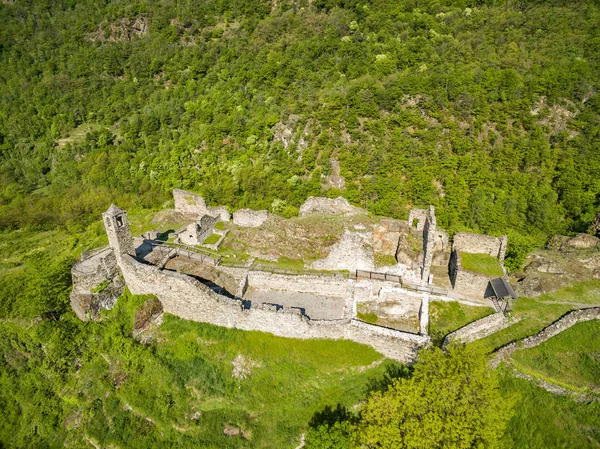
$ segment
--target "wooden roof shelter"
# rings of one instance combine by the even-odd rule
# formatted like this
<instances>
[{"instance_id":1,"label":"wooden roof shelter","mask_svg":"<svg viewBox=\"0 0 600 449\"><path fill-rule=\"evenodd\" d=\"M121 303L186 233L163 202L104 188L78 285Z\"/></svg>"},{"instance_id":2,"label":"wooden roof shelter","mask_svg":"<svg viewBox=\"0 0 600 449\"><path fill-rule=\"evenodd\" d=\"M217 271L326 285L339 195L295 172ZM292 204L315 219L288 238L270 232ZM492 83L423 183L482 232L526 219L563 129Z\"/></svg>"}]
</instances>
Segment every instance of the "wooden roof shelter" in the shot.
<instances>
[{"instance_id":1,"label":"wooden roof shelter","mask_svg":"<svg viewBox=\"0 0 600 449\"><path fill-rule=\"evenodd\" d=\"M497 311L508 312L510 309L510 302L519 298L518 297L509 282L503 278L494 278L489 281L485 294L485 298L491 299Z\"/></svg>"}]
</instances>

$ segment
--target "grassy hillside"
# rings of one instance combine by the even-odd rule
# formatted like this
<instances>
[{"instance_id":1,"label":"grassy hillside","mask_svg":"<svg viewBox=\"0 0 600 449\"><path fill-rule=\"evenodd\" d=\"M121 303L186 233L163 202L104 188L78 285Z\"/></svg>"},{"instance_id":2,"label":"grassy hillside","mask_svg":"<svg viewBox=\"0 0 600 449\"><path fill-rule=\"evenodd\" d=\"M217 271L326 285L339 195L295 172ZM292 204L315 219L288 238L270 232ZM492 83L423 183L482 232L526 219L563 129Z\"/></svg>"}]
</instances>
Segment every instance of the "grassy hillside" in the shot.
<instances>
[{"instance_id":1,"label":"grassy hillside","mask_svg":"<svg viewBox=\"0 0 600 449\"><path fill-rule=\"evenodd\" d=\"M513 361L518 368L562 385L566 384L575 389L593 388L598 390L600 383L600 321L588 321L574 326L534 348L517 351L512 357Z\"/></svg>"}]
</instances>

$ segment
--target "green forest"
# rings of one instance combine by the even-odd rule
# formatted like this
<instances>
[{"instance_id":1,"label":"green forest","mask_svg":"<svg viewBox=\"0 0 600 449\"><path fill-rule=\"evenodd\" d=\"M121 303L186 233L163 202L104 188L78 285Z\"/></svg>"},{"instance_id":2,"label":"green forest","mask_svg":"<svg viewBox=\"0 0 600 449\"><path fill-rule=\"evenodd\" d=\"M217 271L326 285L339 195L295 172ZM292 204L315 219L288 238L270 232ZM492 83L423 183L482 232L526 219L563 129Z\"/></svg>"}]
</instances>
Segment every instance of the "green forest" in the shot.
<instances>
[{"instance_id":1,"label":"green forest","mask_svg":"<svg viewBox=\"0 0 600 449\"><path fill-rule=\"evenodd\" d=\"M469 229L491 233L511 232L532 236L585 231L600 204L599 97L600 13L596 2L403 0L399 2L339 0L297 2L160 0L140 2L72 1L19 1L0 4L0 228L80 228L92 221L114 200L124 207L139 205L150 207L163 203L174 186L197 191L213 204L272 209L291 216L308 195L342 196L376 214L405 219L409 207L435 204L440 225L449 230ZM332 159L346 182L342 191L323 182L332 172Z\"/></svg>"},{"instance_id":2,"label":"green forest","mask_svg":"<svg viewBox=\"0 0 600 449\"><path fill-rule=\"evenodd\" d=\"M169 201L173 187L201 193L211 205L225 205L232 211L246 206L290 217L309 196L343 197L376 215L407 219L409 209L434 204L439 226L452 232L467 230L509 237L507 268L516 270L528 249L543 247L550 235L586 232L600 205L600 4L595 0L145 0L1 0L0 5L0 448L111 447L296 448L302 434L307 449L427 447L532 449L597 447L600 440L600 401L581 403L548 393L501 370L489 372L484 352L426 350L417 365L409 368L385 359L371 348L346 341L302 341L184 321L167 314L155 340L146 346L131 338L134 313L146 299L126 293L98 322L80 322L70 309L71 267L83 251L107 244L100 216L112 202L134 214L159 209ZM441 312L449 327L472 316L458 309ZM597 327L573 333L583 352ZM247 379L232 375L232 360L246 361ZM537 352L524 365L555 367ZM523 322L537 332L534 314L527 308ZM597 366L585 357L567 366ZM423 403L444 413L428 416ZM454 390L454 403L438 392ZM598 375L582 369L585 380ZM474 374L464 379L465 366ZM522 303L533 309L535 300Z\"/></svg>"}]
</instances>

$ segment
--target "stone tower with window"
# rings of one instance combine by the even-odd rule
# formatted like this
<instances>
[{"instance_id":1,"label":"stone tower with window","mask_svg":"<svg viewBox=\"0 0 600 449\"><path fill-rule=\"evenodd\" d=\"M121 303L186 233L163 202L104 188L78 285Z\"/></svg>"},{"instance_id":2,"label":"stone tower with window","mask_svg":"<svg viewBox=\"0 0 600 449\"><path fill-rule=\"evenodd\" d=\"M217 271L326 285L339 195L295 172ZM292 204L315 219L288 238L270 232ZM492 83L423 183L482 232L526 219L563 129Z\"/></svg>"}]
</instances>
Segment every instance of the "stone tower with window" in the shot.
<instances>
[{"instance_id":1,"label":"stone tower with window","mask_svg":"<svg viewBox=\"0 0 600 449\"><path fill-rule=\"evenodd\" d=\"M105 228L109 240L109 244L117 256L125 254L135 257L136 255L127 214L128 213L112 204L111 205L108 210L102 214Z\"/></svg>"}]
</instances>

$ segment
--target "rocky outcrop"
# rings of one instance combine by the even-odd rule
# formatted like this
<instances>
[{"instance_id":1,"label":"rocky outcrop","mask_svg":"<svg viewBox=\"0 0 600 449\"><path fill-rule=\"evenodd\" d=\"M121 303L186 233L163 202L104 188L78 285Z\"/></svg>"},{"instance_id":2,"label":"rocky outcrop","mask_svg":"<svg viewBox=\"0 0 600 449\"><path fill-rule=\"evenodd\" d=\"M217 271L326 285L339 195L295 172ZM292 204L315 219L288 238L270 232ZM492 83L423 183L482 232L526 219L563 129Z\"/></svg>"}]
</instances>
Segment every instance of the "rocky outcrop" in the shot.
<instances>
[{"instance_id":1,"label":"rocky outcrop","mask_svg":"<svg viewBox=\"0 0 600 449\"><path fill-rule=\"evenodd\" d=\"M133 331L132 334L135 339L143 343L149 343L153 337L153 329L157 328L162 323L163 307L160 301L155 298L150 298L144 302L142 306L136 311L134 319Z\"/></svg>"},{"instance_id":2,"label":"rocky outcrop","mask_svg":"<svg viewBox=\"0 0 600 449\"><path fill-rule=\"evenodd\" d=\"M268 219L269 215L267 210L241 209L233 213L233 223L238 226L245 227L259 227Z\"/></svg>"},{"instance_id":3,"label":"rocky outcrop","mask_svg":"<svg viewBox=\"0 0 600 449\"><path fill-rule=\"evenodd\" d=\"M600 236L600 211L596 213L595 217L590 226L588 232L596 236Z\"/></svg>"},{"instance_id":4,"label":"rocky outcrop","mask_svg":"<svg viewBox=\"0 0 600 449\"><path fill-rule=\"evenodd\" d=\"M103 42L107 41L116 42L125 42L130 41L135 37L146 35L149 31L149 23L148 18L144 16L142 16L135 18L121 18L118 23L109 24L105 21L100 24L96 32L87 35L88 40Z\"/></svg>"},{"instance_id":5,"label":"rocky outcrop","mask_svg":"<svg viewBox=\"0 0 600 449\"><path fill-rule=\"evenodd\" d=\"M346 229L340 240L332 246L329 255L324 259L313 262L311 268L319 270L348 270L350 271L361 270L374 271L374 256L373 249L371 245L372 239L372 233L368 232L354 232Z\"/></svg>"},{"instance_id":6,"label":"rocky outcrop","mask_svg":"<svg viewBox=\"0 0 600 449\"><path fill-rule=\"evenodd\" d=\"M596 247L600 242L600 238L587 234L581 233L574 237L571 237L559 235L555 235L551 237L548 243L547 248L565 252L568 252Z\"/></svg>"},{"instance_id":7,"label":"rocky outcrop","mask_svg":"<svg viewBox=\"0 0 600 449\"><path fill-rule=\"evenodd\" d=\"M112 309L118 297L122 294L125 284L120 274L115 255L111 248L104 248L98 251L83 255L81 260L72 267L73 288L70 297L71 305L77 316L82 320L96 320L103 309Z\"/></svg>"},{"instance_id":8,"label":"rocky outcrop","mask_svg":"<svg viewBox=\"0 0 600 449\"><path fill-rule=\"evenodd\" d=\"M321 197L314 197L310 196L300 207L299 214L302 217L318 214L321 215L351 215L365 213L363 209L353 206L343 197L339 197L334 199Z\"/></svg>"}]
</instances>

